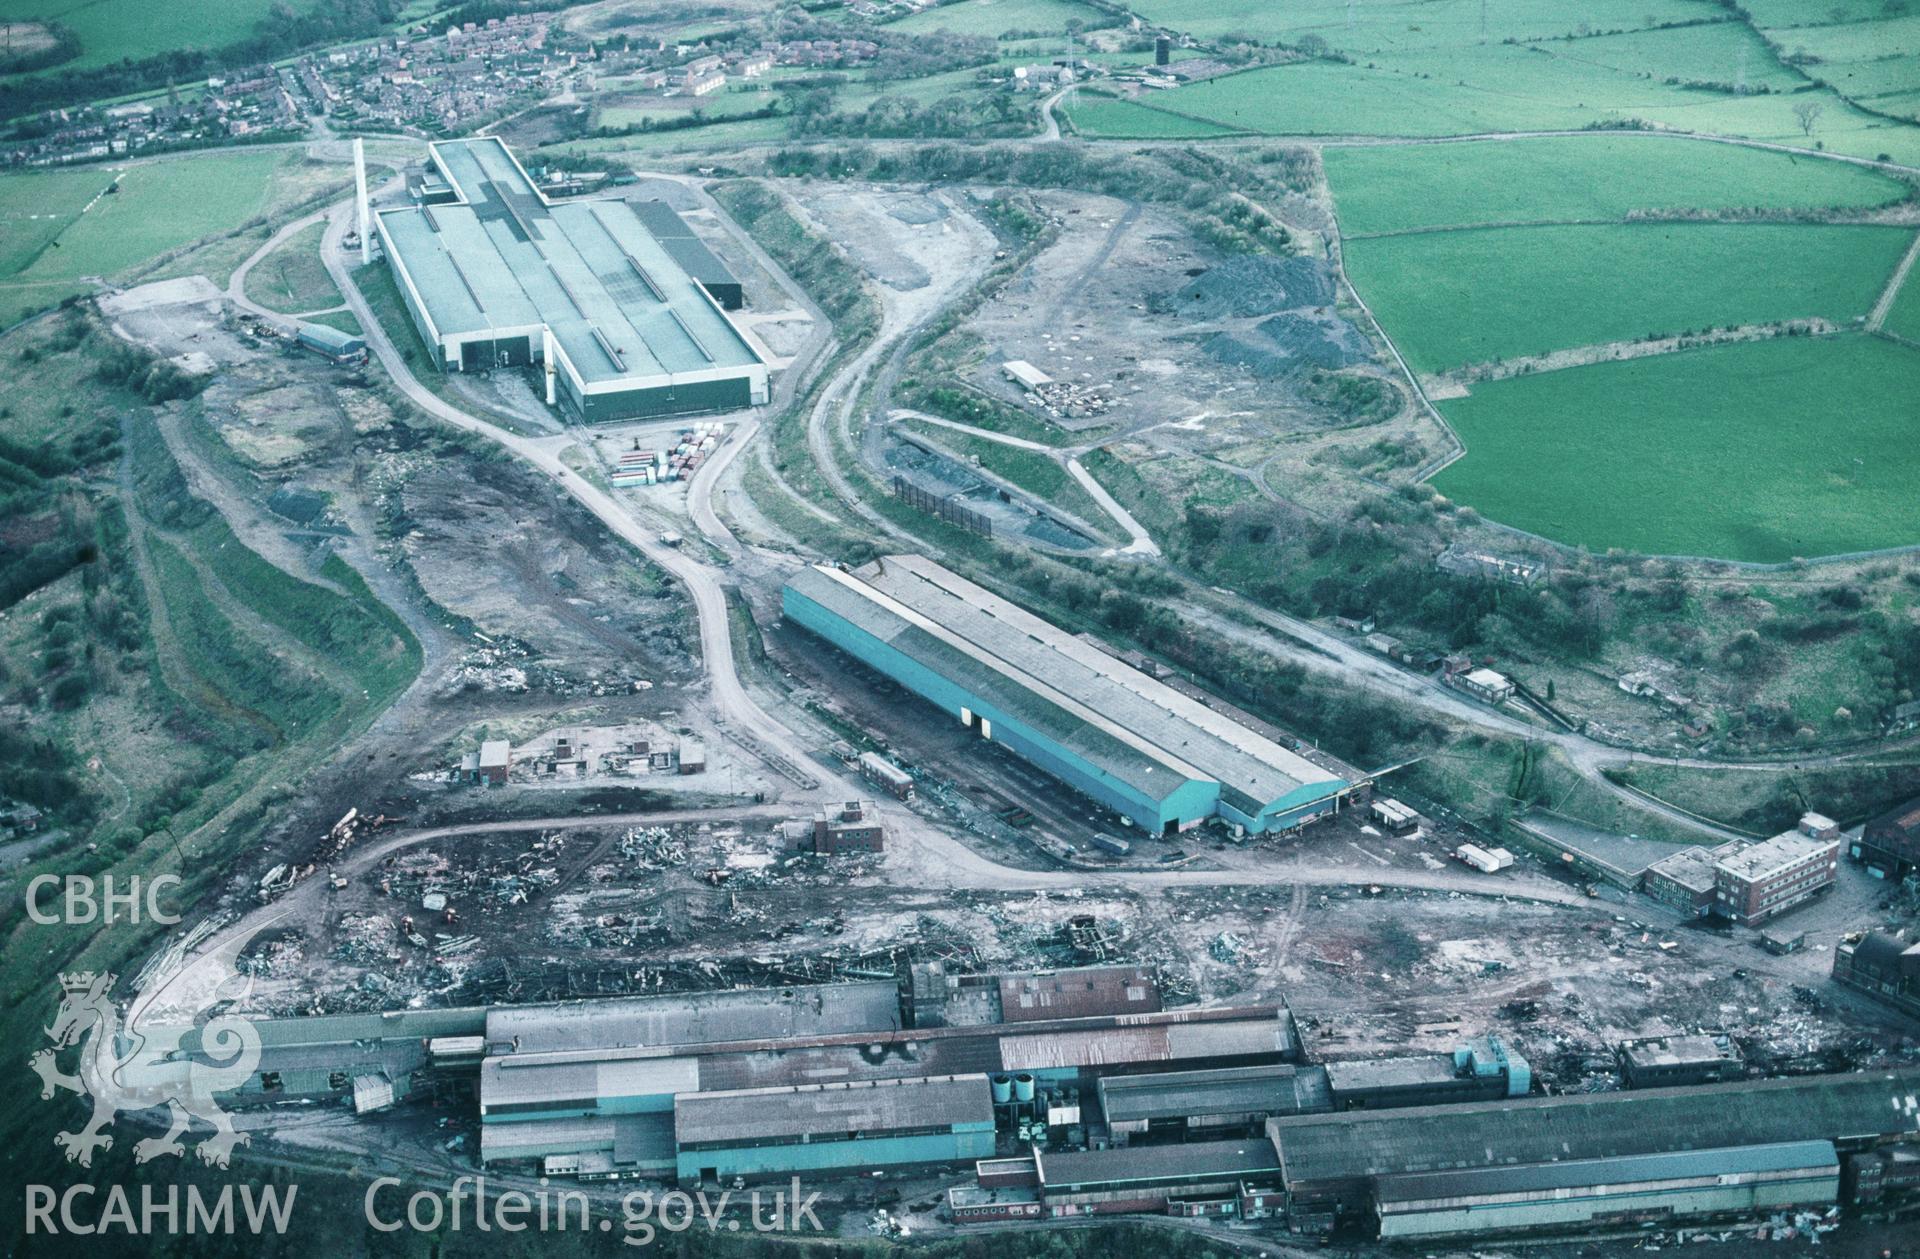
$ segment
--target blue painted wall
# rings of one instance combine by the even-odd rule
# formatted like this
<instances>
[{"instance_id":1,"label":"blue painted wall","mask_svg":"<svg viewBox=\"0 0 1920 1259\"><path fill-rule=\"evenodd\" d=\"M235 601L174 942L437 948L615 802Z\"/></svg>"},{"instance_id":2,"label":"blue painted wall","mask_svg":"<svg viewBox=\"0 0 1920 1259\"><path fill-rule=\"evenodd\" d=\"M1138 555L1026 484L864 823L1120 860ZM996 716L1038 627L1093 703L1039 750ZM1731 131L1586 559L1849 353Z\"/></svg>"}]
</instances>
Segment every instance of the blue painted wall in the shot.
<instances>
[{"instance_id":1,"label":"blue painted wall","mask_svg":"<svg viewBox=\"0 0 1920 1259\"><path fill-rule=\"evenodd\" d=\"M990 1124L953 1132L760 1146L734 1149L680 1151L677 1158L679 1180L695 1182L710 1168L721 1178L773 1176L824 1170L842 1170L880 1166L967 1162L995 1155L995 1135Z\"/></svg>"},{"instance_id":2,"label":"blue painted wall","mask_svg":"<svg viewBox=\"0 0 1920 1259\"><path fill-rule=\"evenodd\" d=\"M783 591L784 615L948 712L958 722L962 707L988 720L992 738L1100 803L1132 819L1137 825L1158 835L1169 821L1182 825L1214 815L1218 801L1219 785L1209 780L1184 778L1166 770L1169 786L1163 795L1151 798L1095 766L1047 736L1028 727L955 682L934 671L789 587Z\"/></svg>"}]
</instances>

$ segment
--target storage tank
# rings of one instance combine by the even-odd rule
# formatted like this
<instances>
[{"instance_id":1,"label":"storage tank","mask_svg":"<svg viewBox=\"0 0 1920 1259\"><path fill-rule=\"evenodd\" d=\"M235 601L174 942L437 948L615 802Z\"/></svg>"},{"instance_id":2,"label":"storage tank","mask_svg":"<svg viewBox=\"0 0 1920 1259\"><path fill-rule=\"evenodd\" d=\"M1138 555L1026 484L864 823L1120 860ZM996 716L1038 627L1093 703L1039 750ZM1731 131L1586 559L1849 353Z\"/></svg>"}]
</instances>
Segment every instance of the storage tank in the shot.
<instances>
[{"instance_id":1,"label":"storage tank","mask_svg":"<svg viewBox=\"0 0 1920 1259\"><path fill-rule=\"evenodd\" d=\"M1014 1099L1019 1102L1032 1102L1036 1095L1036 1084L1035 1077L1029 1073L1021 1073L1013 1077L1013 1087Z\"/></svg>"},{"instance_id":2,"label":"storage tank","mask_svg":"<svg viewBox=\"0 0 1920 1259\"><path fill-rule=\"evenodd\" d=\"M1004 1105L1011 1103L1013 1088L1011 1077L1004 1075L996 1075L991 1078L992 1101L996 1105Z\"/></svg>"}]
</instances>

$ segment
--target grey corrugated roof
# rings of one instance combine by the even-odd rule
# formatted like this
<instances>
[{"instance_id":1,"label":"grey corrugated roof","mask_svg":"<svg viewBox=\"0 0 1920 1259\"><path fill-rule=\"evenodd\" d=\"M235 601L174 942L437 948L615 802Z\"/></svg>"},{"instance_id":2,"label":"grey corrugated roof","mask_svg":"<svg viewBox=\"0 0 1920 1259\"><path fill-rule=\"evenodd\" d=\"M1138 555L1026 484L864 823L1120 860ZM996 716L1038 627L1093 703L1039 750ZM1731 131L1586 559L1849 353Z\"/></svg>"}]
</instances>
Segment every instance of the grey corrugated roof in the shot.
<instances>
[{"instance_id":1,"label":"grey corrugated roof","mask_svg":"<svg viewBox=\"0 0 1920 1259\"><path fill-rule=\"evenodd\" d=\"M1421 1056L1330 1062L1325 1065L1334 1092L1387 1088L1404 1088L1447 1083L1459 1077L1452 1057L1443 1055Z\"/></svg>"},{"instance_id":2,"label":"grey corrugated roof","mask_svg":"<svg viewBox=\"0 0 1920 1259\"><path fill-rule=\"evenodd\" d=\"M1278 1166L1271 1143L1263 1140L1245 1140L1123 1147L1098 1151L1041 1154L1040 1161L1042 1182L1050 1193L1068 1192L1075 1186L1119 1182L1147 1183L1254 1175L1275 1170Z\"/></svg>"},{"instance_id":3,"label":"grey corrugated roof","mask_svg":"<svg viewBox=\"0 0 1920 1259\"><path fill-rule=\"evenodd\" d=\"M756 365L761 360L626 202L612 198L550 203L529 183L502 141L487 137L437 143L431 149L463 197L458 203L379 212L398 259L441 333L468 334L492 330L523 332L548 326L583 380L595 382Z\"/></svg>"},{"instance_id":4,"label":"grey corrugated roof","mask_svg":"<svg viewBox=\"0 0 1920 1259\"><path fill-rule=\"evenodd\" d=\"M1096 1029L1007 1034L1000 1038L1000 1054L1006 1070L1039 1070L1285 1054L1293 1048L1284 1018L1264 1017L1182 1023L1170 1022Z\"/></svg>"},{"instance_id":5,"label":"grey corrugated roof","mask_svg":"<svg viewBox=\"0 0 1920 1259\"><path fill-rule=\"evenodd\" d=\"M1399 1175L1380 1178L1375 1188L1376 1200L1383 1204L1426 1202L1431 1200L1688 1179L1712 1179L1718 1175L1827 1168L1837 1173L1837 1156L1832 1142L1822 1140L1559 1162L1515 1167Z\"/></svg>"},{"instance_id":6,"label":"grey corrugated roof","mask_svg":"<svg viewBox=\"0 0 1920 1259\"><path fill-rule=\"evenodd\" d=\"M364 338L324 324L301 322L298 326L299 332L311 340L340 352L365 347Z\"/></svg>"},{"instance_id":7,"label":"grey corrugated roof","mask_svg":"<svg viewBox=\"0 0 1920 1259\"><path fill-rule=\"evenodd\" d=\"M940 673L949 676L1151 798L1161 799L1189 779L1218 782L1252 812L1310 786L1338 789L1342 781L1303 758L922 556L888 556L852 574L823 565L803 570L789 583L795 590Z\"/></svg>"},{"instance_id":8,"label":"grey corrugated roof","mask_svg":"<svg viewBox=\"0 0 1920 1259\"><path fill-rule=\"evenodd\" d=\"M554 1061L543 1055L505 1054L486 1059L482 1064L480 1080L482 1106L490 1113L499 1113L503 1107L566 1103L594 1104L602 1100L669 1095L696 1090L701 1085L698 1061L687 1057L601 1058L589 1061Z\"/></svg>"},{"instance_id":9,"label":"grey corrugated roof","mask_svg":"<svg viewBox=\"0 0 1920 1259\"><path fill-rule=\"evenodd\" d=\"M1920 1132L1920 1070L1871 1072L1604 1094L1590 1094L1272 1119L1267 1129L1278 1145L1289 1186L1389 1175L1785 1142Z\"/></svg>"},{"instance_id":10,"label":"grey corrugated roof","mask_svg":"<svg viewBox=\"0 0 1920 1259\"><path fill-rule=\"evenodd\" d=\"M890 1132L949 1129L957 1125L992 1124L993 1117L990 1087L984 1074L690 1094L676 1100L675 1133L679 1145L739 1144L802 1136L884 1135Z\"/></svg>"},{"instance_id":11,"label":"grey corrugated roof","mask_svg":"<svg viewBox=\"0 0 1920 1259\"><path fill-rule=\"evenodd\" d=\"M1331 1103L1325 1067L1315 1066L1268 1065L1264 1066L1103 1077L1099 1082L1102 1110L1109 1123L1177 1117L1250 1113L1291 1114L1324 1109Z\"/></svg>"},{"instance_id":12,"label":"grey corrugated roof","mask_svg":"<svg viewBox=\"0 0 1920 1259\"><path fill-rule=\"evenodd\" d=\"M393 1039L415 1039L439 1036L478 1034L484 1030L487 1013L486 1007L462 1007L436 1010L406 1010L375 1013L288 1017L249 1020L252 1028L264 1049L318 1047ZM182 1048L194 1053L199 1050L201 1029L186 1029L181 1040Z\"/></svg>"},{"instance_id":13,"label":"grey corrugated roof","mask_svg":"<svg viewBox=\"0 0 1920 1259\"><path fill-rule=\"evenodd\" d=\"M894 981L879 980L778 989L754 989L496 1007L486 1015L486 1033L491 1044L517 1043L517 1053L637 1047L664 1048L897 1029L900 1025L898 991Z\"/></svg>"},{"instance_id":14,"label":"grey corrugated roof","mask_svg":"<svg viewBox=\"0 0 1920 1259\"><path fill-rule=\"evenodd\" d=\"M480 1148L482 1163L538 1157L544 1154L598 1152L608 1154L616 1165L658 1170L671 1166L674 1156L672 1116L665 1112L658 1113L482 1124L480 1135Z\"/></svg>"}]
</instances>

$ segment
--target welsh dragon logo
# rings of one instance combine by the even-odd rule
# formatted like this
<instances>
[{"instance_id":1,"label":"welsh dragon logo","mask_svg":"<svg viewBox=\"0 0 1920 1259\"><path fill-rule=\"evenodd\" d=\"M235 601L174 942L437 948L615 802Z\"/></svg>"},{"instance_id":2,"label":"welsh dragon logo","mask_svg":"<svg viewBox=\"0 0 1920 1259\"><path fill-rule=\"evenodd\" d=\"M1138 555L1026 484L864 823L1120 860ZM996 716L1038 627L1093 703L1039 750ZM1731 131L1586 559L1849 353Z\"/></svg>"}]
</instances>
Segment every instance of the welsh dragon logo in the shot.
<instances>
[{"instance_id":1,"label":"welsh dragon logo","mask_svg":"<svg viewBox=\"0 0 1920 1259\"><path fill-rule=\"evenodd\" d=\"M54 1139L71 1161L88 1168L96 1151L112 1147L110 1128L119 1112L169 1107L171 1124L165 1135L139 1140L133 1149L140 1164L165 1155L182 1156L186 1149L181 1140L196 1119L216 1130L194 1147L208 1165L226 1169L235 1146L248 1143L215 1100L215 1094L246 1083L260 1060L259 1033L247 1019L216 1016L197 1027L124 1028L121 1014L108 997L116 976L84 972L59 976L63 997L52 1026L45 1030L53 1045L30 1056L29 1065L42 1081L41 1098L48 1101L61 1089L92 1099L92 1117L78 1132L60 1132ZM79 1046L77 1073L67 1074L58 1066L61 1052Z\"/></svg>"}]
</instances>

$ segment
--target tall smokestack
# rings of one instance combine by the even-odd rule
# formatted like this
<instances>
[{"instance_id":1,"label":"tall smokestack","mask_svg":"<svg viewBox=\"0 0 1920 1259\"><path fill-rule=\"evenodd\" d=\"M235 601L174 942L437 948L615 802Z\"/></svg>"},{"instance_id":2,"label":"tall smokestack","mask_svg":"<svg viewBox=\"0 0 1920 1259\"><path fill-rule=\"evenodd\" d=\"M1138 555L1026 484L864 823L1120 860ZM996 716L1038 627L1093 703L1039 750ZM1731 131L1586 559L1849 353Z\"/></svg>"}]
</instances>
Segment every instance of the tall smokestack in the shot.
<instances>
[{"instance_id":1,"label":"tall smokestack","mask_svg":"<svg viewBox=\"0 0 1920 1259\"><path fill-rule=\"evenodd\" d=\"M552 406L556 404L556 369L554 339L550 329L543 327L542 334L542 355L544 362L545 392L547 405Z\"/></svg>"},{"instance_id":2,"label":"tall smokestack","mask_svg":"<svg viewBox=\"0 0 1920 1259\"><path fill-rule=\"evenodd\" d=\"M371 248L369 210L363 140L356 137L353 143L357 195L358 227L361 245L362 265L371 262Z\"/></svg>"}]
</instances>

